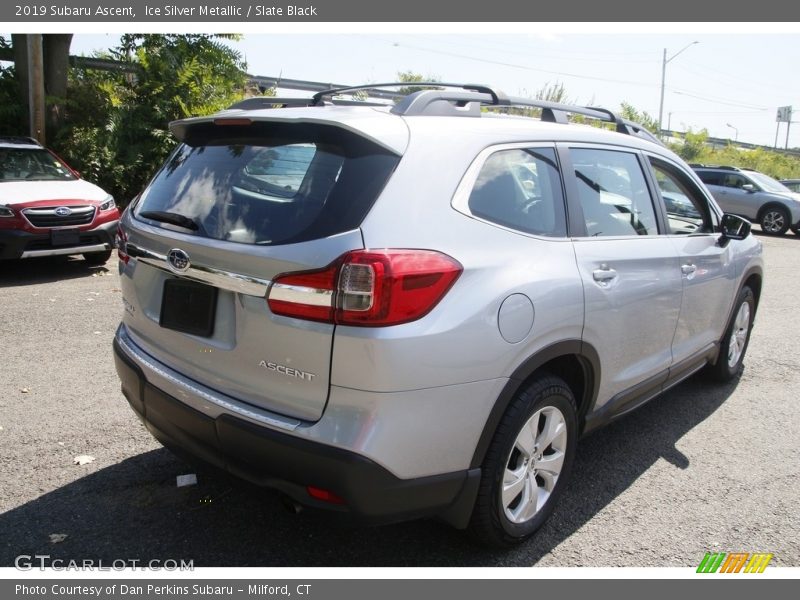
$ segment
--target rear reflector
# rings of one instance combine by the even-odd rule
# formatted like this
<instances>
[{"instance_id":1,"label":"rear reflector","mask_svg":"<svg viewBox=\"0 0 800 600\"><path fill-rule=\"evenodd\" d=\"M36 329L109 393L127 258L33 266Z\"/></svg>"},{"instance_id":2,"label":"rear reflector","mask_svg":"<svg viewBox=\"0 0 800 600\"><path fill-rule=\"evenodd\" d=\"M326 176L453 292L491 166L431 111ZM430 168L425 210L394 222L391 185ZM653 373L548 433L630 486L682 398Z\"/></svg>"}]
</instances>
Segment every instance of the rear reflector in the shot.
<instances>
[{"instance_id":1,"label":"rear reflector","mask_svg":"<svg viewBox=\"0 0 800 600\"><path fill-rule=\"evenodd\" d=\"M306 489L310 497L333 504L344 504L345 500L330 491L318 488L309 485Z\"/></svg>"},{"instance_id":2,"label":"rear reflector","mask_svg":"<svg viewBox=\"0 0 800 600\"><path fill-rule=\"evenodd\" d=\"M442 253L425 250L385 249L381 250L355 250L347 253L322 270L285 274L276 278L268 294L267 301L273 313L302 319L358 326L387 326L410 322L422 317L431 311L444 296L464 269L456 260Z\"/></svg>"},{"instance_id":3,"label":"rear reflector","mask_svg":"<svg viewBox=\"0 0 800 600\"><path fill-rule=\"evenodd\" d=\"M124 263L127 264L130 258L127 252L127 235L121 225L118 225L115 237L115 243L119 260Z\"/></svg>"}]
</instances>

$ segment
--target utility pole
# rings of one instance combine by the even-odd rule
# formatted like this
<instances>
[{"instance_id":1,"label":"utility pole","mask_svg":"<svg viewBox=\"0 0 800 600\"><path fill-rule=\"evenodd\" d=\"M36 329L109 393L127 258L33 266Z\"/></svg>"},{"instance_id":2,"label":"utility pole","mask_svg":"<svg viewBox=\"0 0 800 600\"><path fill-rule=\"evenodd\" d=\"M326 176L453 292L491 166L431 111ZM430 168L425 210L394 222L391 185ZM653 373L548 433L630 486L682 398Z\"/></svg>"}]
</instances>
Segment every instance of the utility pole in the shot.
<instances>
[{"instance_id":1,"label":"utility pole","mask_svg":"<svg viewBox=\"0 0 800 600\"><path fill-rule=\"evenodd\" d=\"M669 58L667 58L667 49L664 47L662 61L661 85L659 111L658 120L658 133L659 137L662 137L662 126L663 112L665 88L666 65L691 46L699 43L699 41L693 41L674 54Z\"/></svg>"},{"instance_id":2,"label":"utility pole","mask_svg":"<svg viewBox=\"0 0 800 600\"><path fill-rule=\"evenodd\" d=\"M30 118L30 136L45 145L45 101L44 84L42 34L28 34L26 37L28 56L27 66L28 70L28 77L29 97L28 102Z\"/></svg>"}]
</instances>

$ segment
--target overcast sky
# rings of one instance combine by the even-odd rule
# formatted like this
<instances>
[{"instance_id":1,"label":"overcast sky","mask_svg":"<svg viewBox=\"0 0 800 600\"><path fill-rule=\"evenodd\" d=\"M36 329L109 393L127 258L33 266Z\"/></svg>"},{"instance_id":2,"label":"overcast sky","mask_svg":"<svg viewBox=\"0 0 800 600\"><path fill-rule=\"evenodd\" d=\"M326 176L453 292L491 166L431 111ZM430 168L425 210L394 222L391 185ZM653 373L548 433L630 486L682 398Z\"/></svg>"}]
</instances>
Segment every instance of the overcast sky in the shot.
<instances>
[{"instance_id":1,"label":"overcast sky","mask_svg":"<svg viewBox=\"0 0 800 600\"><path fill-rule=\"evenodd\" d=\"M410 70L451 82L487 83L514 95L532 95L547 84L563 83L571 101L617 109L623 100L658 117L663 49L667 48L666 87L663 124L677 130L706 128L712 136L768 145L775 144L777 107L795 105L797 122L790 131L789 146L800 147L800 27L782 27L783 33L724 33L700 26L680 27L685 33L658 33L653 27L630 25L622 29L596 24L585 33L574 33L575 26L559 32L559 27L531 23L531 33L482 34L474 25L461 33L431 33L431 27L410 27L398 34L384 28L362 28L376 33L333 34L329 33L245 34L243 41L233 44L245 56L250 74L318 81L354 84L395 80L398 71ZM93 35L77 34L72 44L72 54L86 54L116 45L120 34ZM786 124L781 124L777 143L783 148L786 140ZM733 29L726 25L714 25L718 29ZM592 33L603 29L610 33Z\"/></svg>"}]
</instances>

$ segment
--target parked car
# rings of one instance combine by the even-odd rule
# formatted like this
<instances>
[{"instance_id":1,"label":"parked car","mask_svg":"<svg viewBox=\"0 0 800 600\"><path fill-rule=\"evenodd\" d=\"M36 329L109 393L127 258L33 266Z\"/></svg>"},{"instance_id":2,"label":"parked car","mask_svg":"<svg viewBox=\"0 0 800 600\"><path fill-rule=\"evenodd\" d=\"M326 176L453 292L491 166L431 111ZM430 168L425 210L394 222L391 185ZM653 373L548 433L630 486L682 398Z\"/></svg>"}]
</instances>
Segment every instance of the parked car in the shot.
<instances>
[{"instance_id":1,"label":"parked car","mask_svg":"<svg viewBox=\"0 0 800 600\"><path fill-rule=\"evenodd\" d=\"M250 99L216 115L173 122L170 127L180 144L121 220L118 247L124 314L113 344L125 398L158 441L184 455L286 495L294 503L341 512L374 524L435 515L493 545L510 545L527 539L547 518L567 484L578 438L635 408L703 368L723 382L740 374L762 287L762 249L745 219L723 213L691 168L643 129L606 111L507 97L484 86L411 93L395 106L336 106L330 90L305 100ZM292 156L294 182L280 195L242 181L271 183ZM542 119L491 114L507 105L542 107ZM568 122L570 112L615 124L616 132ZM671 216L662 190L678 192L691 206Z\"/></svg>"},{"instance_id":2,"label":"parked car","mask_svg":"<svg viewBox=\"0 0 800 600\"><path fill-rule=\"evenodd\" d=\"M0 137L0 259L16 259L47 256L81 254L91 264L103 264L111 257L119 213L113 197L99 187L83 179L60 158L31 138L11 137Z\"/></svg>"},{"instance_id":3,"label":"parked car","mask_svg":"<svg viewBox=\"0 0 800 600\"><path fill-rule=\"evenodd\" d=\"M758 171L727 166L692 165L695 171L708 188L721 208L728 212L739 215L759 224L765 233L783 236L789 228L796 234L800 235L800 196L776 180Z\"/></svg>"},{"instance_id":4,"label":"parked car","mask_svg":"<svg viewBox=\"0 0 800 600\"><path fill-rule=\"evenodd\" d=\"M780 180L780 183L786 187L793 192L797 193L800 192L800 179L789 179L785 180Z\"/></svg>"}]
</instances>

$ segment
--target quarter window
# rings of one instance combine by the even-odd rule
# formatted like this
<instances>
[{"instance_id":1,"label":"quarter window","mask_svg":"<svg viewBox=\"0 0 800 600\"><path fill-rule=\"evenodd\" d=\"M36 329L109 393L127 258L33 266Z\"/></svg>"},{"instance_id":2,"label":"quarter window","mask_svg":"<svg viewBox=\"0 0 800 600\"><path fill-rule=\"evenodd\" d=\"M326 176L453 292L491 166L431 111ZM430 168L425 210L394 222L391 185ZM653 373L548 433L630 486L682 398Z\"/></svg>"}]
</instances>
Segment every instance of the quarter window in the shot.
<instances>
[{"instance_id":1,"label":"quarter window","mask_svg":"<svg viewBox=\"0 0 800 600\"><path fill-rule=\"evenodd\" d=\"M566 235L566 221L562 185L554 149L550 148L501 150L489 156L481 169L468 200L469 211L472 215L496 224L530 234L562 237Z\"/></svg>"},{"instance_id":2,"label":"quarter window","mask_svg":"<svg viewBox=\"0 0 800 600\"><path fill-rule=\"evenodd\" d=\"M575 171L579 198L583 212L588 236L612 236L657 235L658 231L654 208L640 164L636 156L629 153L597 149L571 149L571 155Z\"/></svg>"}]
</instances>

